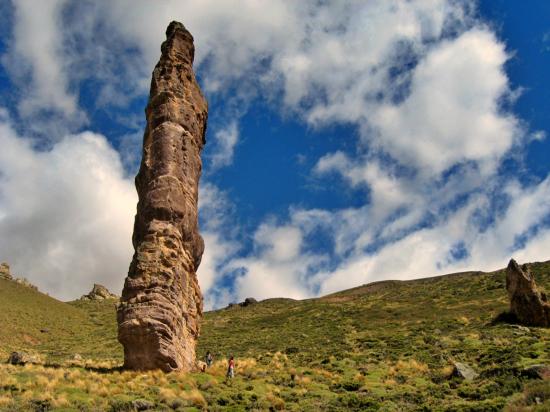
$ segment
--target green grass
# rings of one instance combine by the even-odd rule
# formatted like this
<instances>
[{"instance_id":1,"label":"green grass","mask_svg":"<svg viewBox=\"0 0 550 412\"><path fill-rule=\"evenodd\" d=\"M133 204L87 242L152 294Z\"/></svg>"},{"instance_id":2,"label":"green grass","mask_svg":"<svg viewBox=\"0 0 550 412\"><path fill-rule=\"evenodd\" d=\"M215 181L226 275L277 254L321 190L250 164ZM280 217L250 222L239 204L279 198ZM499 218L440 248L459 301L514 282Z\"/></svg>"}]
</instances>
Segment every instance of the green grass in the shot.
<instances>
[{"instance_id":1,"label":"green grass","mask_svg":"<svg viewBox=\"0 0 550 412\"><path fill-rule=\"evenodd\" d=\"M112 359L121 360L122 350L116 339L115 305L114 301L97 302L93 301L77 301L70 303L60 302L46 295L12 281L0 279L0 349L0 356L5 357L12 351L26 351L42 355L45 362L54 363L71 358L77 353L83 357L103 360Z\"/></svg>"},{"instance_id":2,"label":"green grass","mask_svg":"<svg viewBox=\"0 0 550 412\"><path fill-rule=\"evenodd\" d=\"M528 379L521 372L525 366L542 363L550 364L550 329L538 328L521 329L504 323L491 324L494 318L508 308L503 270L491 273L472 272L404 282L381 282L310 300L270 299L248 307L236 307L205 313L198 349L200 359L209 349L218 361L208 373L176 374L121 372L122 352L117 342L114 302L80 301L63 303L12 282L0 281L0 355L5 356L12 350L23 350L41 355L46 364L21 367L0 365L0 410L38 410L49 407L55 410L133 410L136 400L146 400L158 410L356 410L447 410L452 411L550 410L550 383ZM452 361L466 362L481 375L472 383L449 377ZM550 291L550 261L531 265L538 284ZM236 355L236 378L227 384L224 377L225 360L228 355ZM83 356L83 362L70 361L76 352Z\"/></svg>"}]
</instances>

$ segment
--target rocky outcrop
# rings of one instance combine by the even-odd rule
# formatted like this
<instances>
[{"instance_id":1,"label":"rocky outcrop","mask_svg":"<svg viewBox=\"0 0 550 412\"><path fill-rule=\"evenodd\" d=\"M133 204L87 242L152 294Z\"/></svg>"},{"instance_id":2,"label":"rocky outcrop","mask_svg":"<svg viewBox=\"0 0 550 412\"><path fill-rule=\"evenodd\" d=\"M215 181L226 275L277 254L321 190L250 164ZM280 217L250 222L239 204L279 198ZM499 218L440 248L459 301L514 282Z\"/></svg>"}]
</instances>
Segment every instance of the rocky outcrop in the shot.
<instances>
[{"instance_id":1,"label":"rocky outcrop","mask_svg":"<svg viewBox=\"0 0 550 412\"><path fill-rule=\"evenodd\" d=\"M11 274L10 271L10 266L6 263L5 262L0 264L0 279L12 280L13 279Z\"/></svg>"},{"instance_id":2,"label":"rocky outcrop","mask_svg":"<svg viewBox=\"0 0 550 412\"><path fill-rule=\"evenodd\" d=\"M193 37L180 22L171 22L166 31L167 40L161 46L161 57L153 72L149 101L146 111L147 124L144 136L142 162L135 182L139 199L132 240L135 251L125 284L117 314L119 327L118 338L124 348L124 366L129 369L192 370L195 364L195 345L200 330L199 321L202 314L202 298L196 274L204 249L204 243L198 232L198 185L202 167L200 153L205 142L207 104L196 81L192 66L194 55Z\"/></svg>"},{"instance_id":3,"label":"rocky outcrop","mask_svg":"<svg viewBox=\"0 0 550 412\"><path fill-rule=\"evenodd\" d=\"M510 311L517 318L520 323L531 326L550 326L550 303L548 303L546 295L538 289L534 278L530 272L528 265L524 265L520 267L516 261L511 259L506 270L506 286L510 302Z\"/></svg>"},{"instance_id":4,"label":"rocky outcrop","mask_svg":"<svg viewBox=\"0 0 550 412\"><path fill-rule=\"evenodd\" d=\"M225 308L227 309L239 307L246 307L257 304L258 302L255 298L249 297L242 301L244 302L236 303L229 303L227 307Z\"/></svg>"},{"instance_id":5,"label":"rocky outcrop","mask_svg":"<svg viewBox=\"0 0 550 412\"><path fill-rule=\"evenodd\" d=\"M254 298L250 297L247 297L241 304L240 302L240 306L245 307L255 304L259 302Z\"/></svg>"},{"instance_id":6,"label":"rocky outcrop","mask_svg":"<svg viewBox=\"0 0 550 412\"><path fill-rule=\"evenodd\" d=\"M31 288L32 289L38 291L38 287L34 285L25 278L22 278L14 277L12 273L11 272L9 264L4 262L0 264L0 279L9 280L9 281L13 281L25 287Z\"/></svg>"},{"instance_id":7,"label":"rocky outcrop","mask_svg":"<svg viewBox=\"0 0 550 412\"><path fill-rule=\"evenodd\" d=\"M99 300L114 299L118 299L117 295L111 293L105 286L98 284L94 284L92 290L87 294L82 296L80 300Z\"/></svg>"},{"instance_id":8,"label":"rocky outcrop","mask_svg":"<svg viewBox=\"0 0 550 412\"><path fill-rule=\"evenodd\" d=\"M459 362L453 362L453 370L451 374L452 377L456 377L468 381L473 381L480 375L476 372L467 364Z\"/></svg>"},{"instance_id":9,"label":"rocky outcrop","mask_svg":"<svg viewBox=\"0 0 550 412\"><path fill-rule=\"evenodd\" d=\"M14 365L37 364L43 363L39 356L29 354L25 352L12 352L9 357L7 361L8 364Z\"/></svg>"},{"instance_id":10,"label":"rocky outcrop","mask_svg":"<svg viewBox=\"0 0 550 412\"><path fill-rule=\"evenodd\" d=\"M13 280L17 283L25 287L38 291L38 287L33 284L25 278L14 278Z\"/></svg>"}]
</instances>

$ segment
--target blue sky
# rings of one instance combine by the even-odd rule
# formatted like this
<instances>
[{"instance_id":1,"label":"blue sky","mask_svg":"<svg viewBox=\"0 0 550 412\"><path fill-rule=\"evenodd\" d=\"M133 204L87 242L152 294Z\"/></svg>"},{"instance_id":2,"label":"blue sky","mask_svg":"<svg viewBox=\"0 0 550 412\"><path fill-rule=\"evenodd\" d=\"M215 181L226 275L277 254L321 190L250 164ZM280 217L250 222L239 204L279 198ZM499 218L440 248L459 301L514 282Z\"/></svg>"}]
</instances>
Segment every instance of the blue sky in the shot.
<instances>
[{"instance_id":1,"label":"blue sky","mask_svg":"<svg viewBox=\"0 0 550 412\"><path fill-rule=\"evenodd\" d=\"M132 254L130 239L137 198L132 184L139 162L150 73L156 63L165 28L172 19L182 21L195 37L197 77L209 101L209 118L200 201L200 218L206 249L198 277L209 309L251 296L307 298L382 279L406 279L470 269L490 270L504 266L512 256L521 261L550 259L550 105L550 5L542 0L533 0L527 5L514 1L387 0L363 1L165 1L47 1L17 0L0 5L0 211L0 259L10 262L16 274L27 277L42 289L61 299L75 299L98 281L119 292Z\"/></svg>"}]
</instances>

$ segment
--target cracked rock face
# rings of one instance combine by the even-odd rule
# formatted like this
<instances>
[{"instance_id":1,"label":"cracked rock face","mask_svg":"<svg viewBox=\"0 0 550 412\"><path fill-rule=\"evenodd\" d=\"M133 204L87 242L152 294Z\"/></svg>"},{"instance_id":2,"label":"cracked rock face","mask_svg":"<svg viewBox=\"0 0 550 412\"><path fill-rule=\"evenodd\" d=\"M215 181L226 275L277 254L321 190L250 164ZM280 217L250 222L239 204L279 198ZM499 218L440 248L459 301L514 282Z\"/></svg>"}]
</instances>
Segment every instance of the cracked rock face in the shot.
<instances>
[{"instance_id":1,"label":"cracked rock face","mask_svg":"<svg viewBox=\"0 0 550 412\"><path fill-rule=\"evenodd\" d=\"M527 265L520 266L513 258L506 269L506 286L510 302L511 311L518 319L523 324L533 326L550 326L550 303L548 303L546 295L538 289L534 279Z\"/></svg>"},{"instance_id":2,"label":"cracked rock face","mask_svg":"<svg viewBox=\"0 0 550 412\"><path fill-rule=\"evenodd\" d=\"M198 185L202 166L200 154L204 144L207 118L207 104L196 81L192 66L194 55L193 38L181 23L171 22L166 31L167 40L161 46L162 55L153 72L149 101L146 110L147 125L144 136L142 162L135 180L139 198L132 241L135 251L125 283L117 315L119 328L118 339L124 347L125 367L138 370L160 369L166 371L192 369L195 363L195 344L200 331L199 321L202 314L202 298L196 274L204 249L203 239L198 232Z\"/></svg>"}]
</instances>

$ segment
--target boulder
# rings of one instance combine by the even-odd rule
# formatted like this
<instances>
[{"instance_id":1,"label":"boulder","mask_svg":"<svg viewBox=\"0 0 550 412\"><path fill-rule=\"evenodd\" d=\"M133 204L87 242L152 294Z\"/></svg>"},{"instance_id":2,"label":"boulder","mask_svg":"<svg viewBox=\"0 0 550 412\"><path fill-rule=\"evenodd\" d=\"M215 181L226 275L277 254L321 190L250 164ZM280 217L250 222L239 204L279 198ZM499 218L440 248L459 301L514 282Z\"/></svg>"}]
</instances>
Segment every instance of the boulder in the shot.
<instances>
[{"instance_id":1,"label":"boulder","mask_svg":"<svg viewBox=\"0 0 550 412\"><path fill-rule=\"evenodd\" d=\"M88 294L81 297L82 300L99 300L114 299L118 299L117 295L111 293L105 286L98 284L94 284L92 290Z\"/></svg>"},{"instance_id":2,"label":"boulder","mask_svg":"<svg viewBox=\"0 0 550 412\"><path fill-rule=\"evenodd\" d=\"M12 352L7 361L7 363L14 365L36 364L41 363L40 359L39 357L35 355L31 355L24 352L18 352L14 351L16 352Z\"/></svg>"},{"instance_id":3,"label":"boulder","mask_svg":"<svg viewBox=\"0 0 550 412\"><path fill-rule=\"evenodd\" d=\"M155 404L147 400L142 399L138 399L131 402L132 407L137 411L143 411L150 410L155 408Z\"/></svg>"},{"instance_id":4,"label":"boulder","mask_svg":"<svg viewBox=\"0 0 550 412\"><path fill-rule=\"evenodd\" d=\"M464 363L458 362L453 362L453 364L454 368L452 373L451 376L456 377L463 379L467 381L472 381L480 375L472 369L470 366Z\"/></svg>"},{"instance_id":5,"label":"boulder","mask_svg":"<svg viewBox=\"0 0 550 412\"><path fill-rule=\"evenodd\" d=\"M550 380L550 365L542 364L538 364L536 365L532 365L523 369L522 374L527 377L535 379Z\"/></svg>"},{"instance_id":6,"label":"boulder","mask_svg":"<svg viewBox=\"0 0 550 412\"><path fill-rule=\"evenodd\" d=\"M240 302L240 306L245 307L252 305L257 303L257 300L255 298L249 297L248 296L241 304Z\"/></svg>"},{"instance_id":7,"label":"boulder","mask_svg":"<svg viewBox=\"0 0 550 412\"><path fill-rule=\"evenodd\" d=\"M546 327L550 326L550 305L547 300L546 294L539 290L537 286L534 278L529 269L528 265L521 266L513 259L511 259L506 270L506 286L510 303L510 311L517 319L522 324L532 326Z\"/></svg>"}]
</instances>

